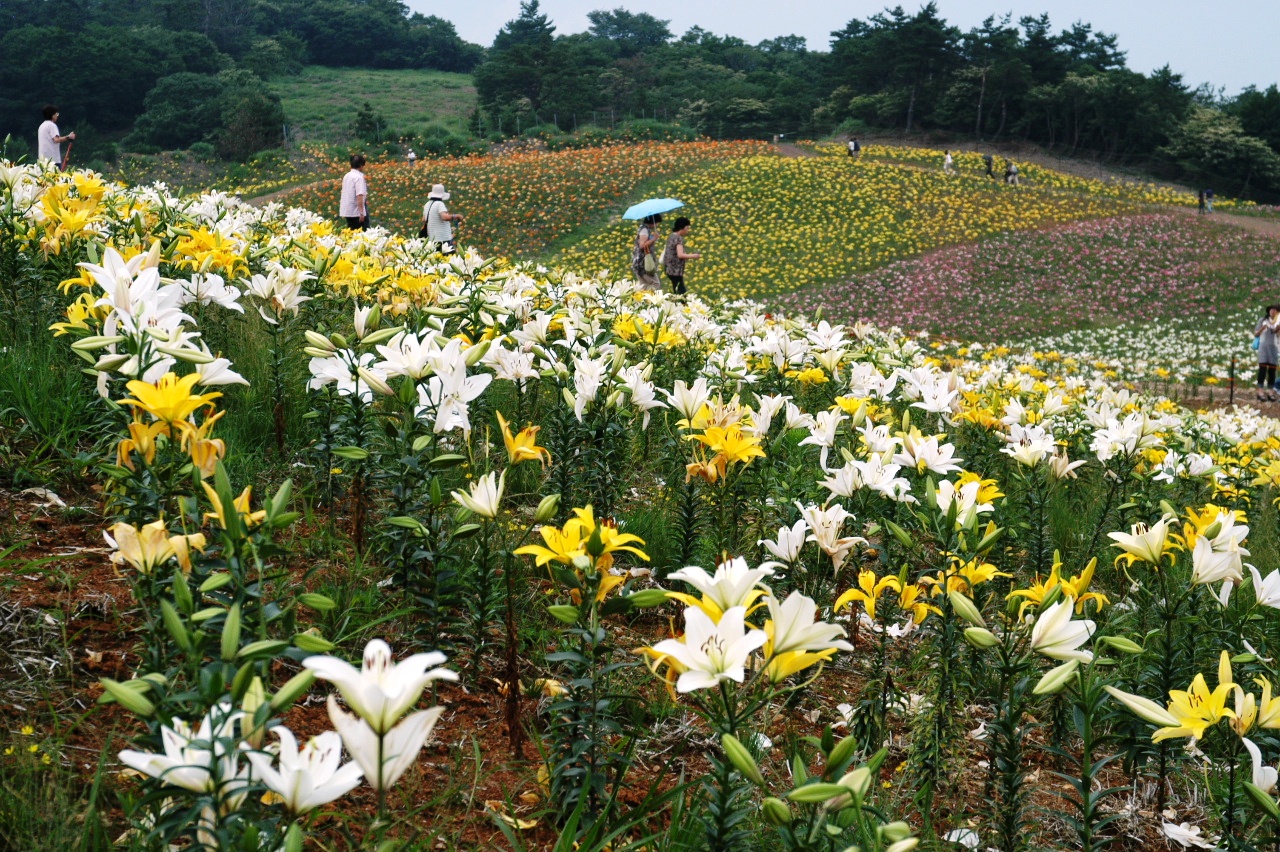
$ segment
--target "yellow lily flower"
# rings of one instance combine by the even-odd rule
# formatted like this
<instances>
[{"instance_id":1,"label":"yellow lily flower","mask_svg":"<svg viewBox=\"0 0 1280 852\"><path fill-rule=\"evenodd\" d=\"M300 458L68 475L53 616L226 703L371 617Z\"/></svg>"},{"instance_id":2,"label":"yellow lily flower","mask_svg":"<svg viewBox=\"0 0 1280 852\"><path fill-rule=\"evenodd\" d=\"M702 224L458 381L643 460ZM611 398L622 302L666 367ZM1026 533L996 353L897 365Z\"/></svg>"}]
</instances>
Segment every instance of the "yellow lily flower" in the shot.
<instances>
[{"instance_id":1,"label":"yellow lily flower","mask_svg":"<svg viewBox=\"0 0 1280 852\"><path fill-rule=\"evenodd\" d=\"M844 607L850 605L855 601L860 602L869 618L876 619L876 601L887 591L891 590L901 595L902 585L895 576L889 575L878 579L873 571L863 569L858 576L858 587L847 590L835 600L833 611L838 612Z\"/></svg>"},{"instance_id":2,"label":"yellow lily flower","mask_svg":"<svg viewBox=\"0 0 1280 852\"><path fill-rule=\"evenodd\" d=\"M538 531L545 543L545 547L534 544L526 545L515 550L516 555L534 555L536 567L541 567L553 561L570 564L575 556L585 554L585 541L582 536L581 526L570 519L562 529L544 524Z\"/></svg>"},{"instance_id":3,"label":"yellow lily flower","mask_svg":"<svg viewBox=\"0 0 1280 852\"><path fill-rule=\"evenodd\" d=\"M213 407L213 400L223 395L218 391L203 394L193 394L192 389L201 377L196 372L179 379L174 373L166 373L155 385L137 379L129 382L126 387L137 397L121 400L121 405L128 405L147 412L158 420L172 424L184 420L201 407Z\"/></svg>"},{"instance_id":4,"label":"yellow lily flower","mask_svg":"<svg viewBox=\"0 0 1280 852\"><path fill-rule=\"evenodd\" d=\"M1159 728L1153 735L1153 742L1190 736L1196 739L1203 737L1205 730L1224 718L1234 718L1236 713L1225 705L1233 690L1234 683L1220 683L1211 693L1203 675L1198 673L1187 690L1171 690L1168 711L1179 724Z\"/></svg>"},{"instance_id":5,"label":"yellow lily flower","mask_svg":"<svg viewBox=\"0 0 1280 852\"><path fill-rule=\"evenodd\" d=\"M995 499L1005 496L1004 492L1000 491L996 480L982 478L980 474L966 471L960 474L956 480L955 487L958 491L964 485L970 482L979 482L977 502L983 504L992 503Z\"/></svg>"},{"instance_id":6,"label":"yellow lily flower","mask_svg":"<svg viewBox=\"0 0 1280 852\"><path fill-rule=\"evenodd\" d=\"M604 573L613 565L613 552L627 551L648 562L649 556L631 543L644 544L643 540L632 534L620 533L615 526L607 522L597 522L593 514L593 507L589 505L583 508L574 508L575 517L566 522L562 530L545 524L538 530L547 546L527 545L516 550L514 554L534 556L538 567L553 561L571 564L575 556L586 555L590 540L598 528L603 550L596 560L596 568Z\"/></svg>"},{"instance_id":7,"label":"yellow lily flower","mask_svg":"<svg viewBox=\"0 0 1280 852\"><path fill-rule=\"evenodd\" d=\"M117 446L117 464L134 471L133 454L139 454L147 465L154 463L157 447L157 437L170 435L169 424L163 421L146 424L136 420L128 424L129 437L121 440Z\"/></svg>"},{"instance_id":8,"label":"yellow lily flower","mask_svg":"<svg viewBox=\"0 0 1280 852\"><path fill-rule=\"evenodd\" d=\"M231 509L237 512L246 526L251 528L261 523L266 517L266 510L251 511L250 507L252 492L252 486L246 486L242 492L234 500ZM223 506L215 488L206 482L200 482L214 510L204 517L216 520L223 529L227 529L227 507Z\"/></svg>"},{"instance_id":9,"label":"yellow lily flower","mask_svg":"<svg viewBox=\"0 0 1280 852\"><path fill-rule=\"evenodd\" d=\"M1254 680L1262 689L1262 695L1258 705L1256 722L1259 727L1266 729L1275 729L1280 728L1280 697L1272 698L1272 686L1268 678L1260 676Z\"/></svg>"},{"instance_id":10,"label":"yellow lily flower","mask_svg":"<svg viewBox=\"0 0 1280 852\"><path fill-rule=\"evenodd\" d=\"M941 609L928 603L924 593L924 589L918 584L907 584L899 591L898 606L902 611L910 613L913 622L917 625L921 624L930 612L941 615Z\"/></svg>"},{"instance_id":11,"label":"yellow lily flower","mask_svg":"<svg viewBox=\"0 0 1280 852\"><path fill-rule=\"evenodd\" d=\"M764 658L770 661L765 668L765 674L773 684L779 683L794 674L810 667L827 661L835 654L838 649L834 648L818 651L795 650L776 655L771 654L770 642L764 646Z\"/></svg>"},{"instance_id":12,"label":"yellow lily flower","mask_svg":"<svg viewBox=\"0 0 1280 852\"><path fill-rule=\"evenodd\" d=\"M1014 590L1007 595L1005 599L1024 598L1018 609L1018 618L1022 618L1027 607L1040 605L1055 588L1061 588L1063 594L1075 601L1075 609L1077 613L1083 613L1087 601L1096 601L1099 610L1109 604L1109 600L1104 594L1086 591L1096 570L1096 558L1091 560L1082 573L1068 580L1063 580L1060 575L1062 564L1056 553L1049 577L1043 580L1039 577L1027 588Z\"/></svg>"},{"instance_id":13,"label":"yellow lily flower","mask_svg":"<svg viewBox=\"0 0 1280 852\"><path fill-rule=\"evenodd\" d=\"M122 522L114 525L108 535L108 541L117 548L110 558L117 566L126 563L142 574L148 576L160 565L176 557L183 571L188 573L191 569L190 552L193 548L203 553L206 542L205 535L198 533L191 535L170 535L162 518L140 528Z\"/></svg>"},{"instance_id":14,"label":"yellow lily flower","mask_svg":"<svg viewBox=\"0 0 1280 852\"><path fill-rule=\"evenodd\" d=\"M744 434L740 423L727 426L708 426L702 434L686 436L690 440L699 441L711 451L723 456L727 464L749 463L752 458L767 456L760 446L759 436Z\"/></svg>"},{"instance_id":15,"label":"yellow lily flower","mask_svg":"<svg viewBox=\"0 0 1280 852\"><path fill-rule=\"evenodd\" d=\"M547 449L536 445L536 436L541 427L531 425L521 430L517 435L513 435L506 420L500 412L496 412L503 436L510 464L514 465L524 461L536 459L541 461L543 468L551 461L550 453Z\"/></svg>"}]
</instances>

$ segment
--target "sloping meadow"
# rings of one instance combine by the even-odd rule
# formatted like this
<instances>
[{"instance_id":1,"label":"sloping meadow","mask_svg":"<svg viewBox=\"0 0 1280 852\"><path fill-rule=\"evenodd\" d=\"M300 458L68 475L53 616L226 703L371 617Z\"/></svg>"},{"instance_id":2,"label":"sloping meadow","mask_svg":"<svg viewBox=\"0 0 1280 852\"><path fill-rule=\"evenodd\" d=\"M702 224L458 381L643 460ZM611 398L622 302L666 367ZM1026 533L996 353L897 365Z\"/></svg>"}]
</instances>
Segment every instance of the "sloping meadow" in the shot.
<instances>
[{"instance_id":1,"label":"sloping meadow","mask_svg":"<svg viewBox=\"0 0 1280 852\"><path fill-rule=\"evenodd\" d=\"M908 849L941 839L966 846L1096 848L1100 837L1255 842L1276 833L1277 681L1279 425L1247 408L1200 414L1113 386L1090 364L990 347L942 356L895 327L828 323L747 300L671 299L621 278L452 254L383 230L340 232L306 209L251 209L224 195L182 199L4 163L6 305L29 330L56 323L55 369L88 368L82 399L102 425L73 448L102 482L109 555L135 596L133 672L83 689L127 710L132 746L117 759L137 772L108 782L136 795L123 815L150 842L302 849L309 832L336 836L359 821L366 842L415 837L466 845L431 828L463 816L491 825L490 842L541 848L725 848L753 836L765 849ZM895 229L950 241L1015 218L1028 226L1056 215L1030 197L987 188L949 197L930 180L832 161L747 160L723 168L699 190L752 201L757 173L817 188L861 177L937 225ZM510 742L476 758L525 775L529 795L493 799L390 796L432 734L453 743L463 694L478 696ZM298 748L296 703L326 691L332 732ZM311 815L343 797L344 829ZM850 211L834 205L812 219L839 228ZM685 783L655 779L653 765L671 762ZM1081 216L1110 209L1081 199Z\"/></svg>"}]
</instances>

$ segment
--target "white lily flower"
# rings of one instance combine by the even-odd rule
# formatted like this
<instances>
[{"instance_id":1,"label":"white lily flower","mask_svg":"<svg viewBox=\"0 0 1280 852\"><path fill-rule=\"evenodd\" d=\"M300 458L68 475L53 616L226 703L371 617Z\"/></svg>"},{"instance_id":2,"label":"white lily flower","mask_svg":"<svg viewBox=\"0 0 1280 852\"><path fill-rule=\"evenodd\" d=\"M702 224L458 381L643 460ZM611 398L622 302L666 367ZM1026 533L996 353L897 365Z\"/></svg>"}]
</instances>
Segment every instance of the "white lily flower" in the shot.
<instances>
[{"instance_id":1,"label":"white lily flower","mask_svg":"<svg viewBox=\"0 0 1280 852\"><path fill-rule=\"evenodd\" d=\"M505 488L505 469L500 476L493 472L481 477L472 485L469 493L458 490L453 491L451 495L456 502L478 515L491 519L497 516Z\"/></svg>"},{"instance_id":2,"label":"white lily flower","mask_svg":"<svg viewBox=\"0 0 1280 852\"><path fill-rule=\"evenodd\" d=\"M1132 525L1130 533L1111 532L1107 535L1116 543L1111 546L1121 549L1132 558L1159 566L1166 549L1172 516L1166 515L1159 521L1149 527L1141 523Z\"/></svg>"},{"instance_id":3,"label":"white lily flower","mask_svg":"<svg viewBox=\"0 0 1280 852\"><path fill-rule=\"evenodd\" d=\"M820 508L815 505L803 507L796 503L811 530L808 540L816 543L833 560L833 573L838 573L848 555L857 544L866 544L866 539L858 536L840 537L843 522L852 515L838 503L826 508Z\"/></svg>"},{"instance_id":4,"label":"white lily flower","mask_svg":"<svg viewBox=\"0 0 1280 852\"><path fill-rule=\"evenodd\" d=\"M1201 836L1201 829L1197 826L1193 826L1186 822L1179 824L1164 822L1162 826L1162 830L1166 837L1185 848L1195 847L1209 849L1217 849L1217 844Z\"/></svg>"},{"instance_id":5,"label":"white lily flower","mask_svg":"<svg viewBox=\"0 0 1280 852\"><path fill-rule=\"evenodd\" d=\"M771 555L781 562L791 566L796 562L806 541L806 537L808 530L807 522L802 518L790 527L781 527L775 540L759 540L757 544L764 547Z\"/></svg>"},{"instance_id":6,"label":"white lily flower","mask_svg":"<svg viewBox=\"0 0 1280 852\"><path fill-rule=\"evenodd\" d=\"M833 648L846 651L854 650L852 645L842 639L846 634L845 628L836 625L817 621L817 607L814 600L794 590L781 604L770 594L766 600L770 616L765 625L765 632L772 637L772 654L778 655L792 651L823 651Z\"/></svg>"},{"instance_id":7,"label":"white lily flower","mask_svg":"<svg viewBox=\"0 0 1280 852\"><path fill-rule=\"evenodd\" d=\"M1247 565L1253 579L1253 586L1257 604L1271 608L1280 609L1280 570L1274 571L1263 580L1259 571L1252 565Z\"/></svg>"},{"instance_id":8,"label":"white lily flower","mask_svg":"<svg viewBox=\"0 0 1280 852\"><path fill-rule=\"evenodd\" d=\"M655 652L670 656L684 669L677 679L676 690L682 693L714 687L722 681L731 680L740 683L744 680L746 662L751 653L762 646L768 638L765 632L759 629L745 630L745 607L735 606L725 611L717 624L703 610L689 606L684 612L686 629L682 640L671 639L663 640L652 647Z\"/></svg>"},{"instance_id":9,"label":"white lily flower","mask_svg":"<svg viewBox=\"0 0 1280 852\"><path fill-rule=\"evenodd\" d=\"M384 641L375 638L365 646L361 671L344 661L330 656L312 656L303 661L303 665L314 672L319 679L328 680L336 686L346 702L379 735L385 734L405 712L417 702L427 684L434 680L458 680L457 674L447 669L437 667L447 659L441 652L418 653L397 664L393 662L391 650Z\"/></svg>"},{"instance_id":10,"label":"white lily flower","mask_svg":"<svg viewBox=\"0 0 1280 852\"><path fill-rule=\"evenodd\" d=\"M1225 580L1237 585L1243 580L1241 552L1237 546L1220 552L1215 550L1212 541L1202 536L1196 539L1192 555L1192 570L1191 583L1196 584L1207 584Z\"/></svg>"},{"instance_id":11,"label":"white lily flower","mask_svg":"<svg viewBox=\"0 0 1280 852\"><path fill-rule=\"evenodd\" d=\"M269 753L262 751L249 751L246 756L256 771L257 776L268 788L281 797L287 810L294 815L300 815L343 796L359 784L364 773L357 763L341 764L342 741L338 733L328 731L310 740L299 750L295 736L289 728L281 726L273 729L279 739L279 770L275 767Z\"/></svg>"},{"instance_id":12,"label":"white lily flower","mask_svg":"<svg viewBox=\"0 0 1280 852\"><path fill-rule=\"evenodd\" d=\"M1076 649L1089 640L1095 629L1095 623L1091 620L1072 621L1074 601L1065 598L1039 614L1032 631L1031 646L1034 651L1050 658L1066 661L1071 660L1089 662L1093 656L1091 652Z\"/></svg>"},{"instance_id":13,"label":"white lily flower","mask_svg":"<svg viewBox=\"0 0 1280 852\"><path fill-rule=\"evenodd\" d=\"M175 719L172 727L165 726L160 729L165 754L126 750L119 752L121 762L138 771L158 779L167 784L198 793L216 793L223 804L234 809L248 790L248 780L238 758L239 726L244 714L237 710L233 710L229 699L224 699L213 707L194 732L186 722Z\"/></svg>"},{"instance_id":14,"label":"white lily flower","mask_svg":"<svg viewBox=\"0 0 1280 852\"><path fill-rule=\"evenodd\" d=\"M811 434L800 442L800 445L813 445L821 448L820 459L820 467L825 470L829 451L834 446L837 430L846 417L839 408L819 412L814 418L814 423L810 430Z\"/></svg>"},{"instance_id":15,"label":"white lily flower","mask_svg":"<svg viewBox=\"0 0 1280 852\"><path fill-rule=\"evenodd\" d=\"M346 713L338 706L335 697L331 695L327 701L330 718L355 762L363 772L371 787L376 790L384 790L393 786L415 759L445 708L439 706L413 713L397 725L381 735L375 732L366 720Z\"/></svg>"},{"instance_id":16,"label":"white lily flower","mask_svg":"<svg viewBox=\"0 0 1280 852\"><path fill-rule=\"evenodd\" d=\"M694 587L723 613L734 607L747 607L758 597L762 590L756 587L762 579L773 574L773 569L763 565L752 570L741 556L718 564L713 576L698 566L689 566L668 575L668 580L680 580Z\"/></svg>"},{"instance_id":17,"label":"white lily flower","mask_svg":"<svg viewBox=\"0 0 1280 852\"><path fill-rule=\"evenodd\" d=\"M700 377L690 386L680 379L675 382L673 391L669 392L662 388L662 393L667 396L672 408L680 412L684 419L692 421L710 398L710 391L705 377Z\"/></svg>"},{"instance_id":18,"label":"white lily flower","mask_svg":"<svg viewBox=\"0 0 1280 852\"><path fill-rule=\"evenodd\" d=\"M1273 767L1265 766L1262 761L1261 750L1249 738L1242 738L1242 743L1250 754L1252 765L1252 784L1269 794L1273 792L1280 777L1280 773Z\"/></svg>"}]
</instances>

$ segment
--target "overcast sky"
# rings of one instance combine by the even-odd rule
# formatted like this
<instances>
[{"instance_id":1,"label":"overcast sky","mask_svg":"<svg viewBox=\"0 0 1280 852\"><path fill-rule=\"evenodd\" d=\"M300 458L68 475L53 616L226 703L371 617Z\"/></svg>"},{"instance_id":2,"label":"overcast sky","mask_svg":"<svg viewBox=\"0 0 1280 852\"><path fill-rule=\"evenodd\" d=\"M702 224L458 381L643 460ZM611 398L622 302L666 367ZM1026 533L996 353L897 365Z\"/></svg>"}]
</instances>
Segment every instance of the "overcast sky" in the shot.
<instances>
[{"instance_id":1,"label":"overcast sky","mask_svg":"<svg viewBox=\"0 0 1280 852\"><path fill-rule=\"evenodd\" d=\"M1261 89L1280 81L1280 0L1164 0L937 0L941 17L964 31L979 24L988 15L1012 12L1015 18L1048 12L1056 33L1078 20L1091 24L1095 31L1116 34L1130 68L1145 74L1168 63L1192 87L1208 82L1232 96L1251 83ZM811 49L828 50L831 31L843 28L852 17L863 19L896 3L867 0L782 0L541 0L540 6L562 35L587 30L587 11L620 7L670 21L670 29L678 36L695 25L719 35L733 35L752 43L783 35L805 36ZM520 0L405 0L411 10L452 20L462 38L488 47L503 24L519 14ZM923 5L916 0L901 3L909 13Z\"/></svg>"}]
</instances>

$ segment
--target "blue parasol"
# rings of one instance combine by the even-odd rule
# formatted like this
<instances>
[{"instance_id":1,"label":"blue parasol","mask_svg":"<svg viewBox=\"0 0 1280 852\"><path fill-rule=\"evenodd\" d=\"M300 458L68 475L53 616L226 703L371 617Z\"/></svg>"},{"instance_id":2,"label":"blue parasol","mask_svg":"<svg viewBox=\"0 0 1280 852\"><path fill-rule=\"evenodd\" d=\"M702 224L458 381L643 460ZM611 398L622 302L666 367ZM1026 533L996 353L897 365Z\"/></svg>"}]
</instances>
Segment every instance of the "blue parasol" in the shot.
<instances>
[{"instance_id":1,"label":"blue parasol","mask_svg":"<svg viewBox=\"0 0 1280 852\"><path fill-rule=\"evenodd\" d=\"M663 213L683 207L683 202L670 198L654 198L630 206L622 216L623 219L637 220L645 218L651 215Z\"/></svg>"}]
</instances>

